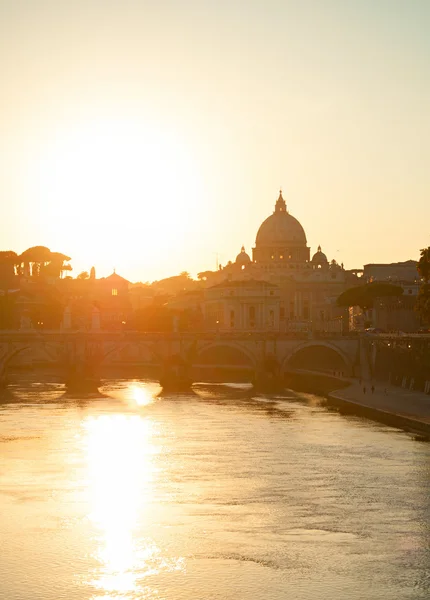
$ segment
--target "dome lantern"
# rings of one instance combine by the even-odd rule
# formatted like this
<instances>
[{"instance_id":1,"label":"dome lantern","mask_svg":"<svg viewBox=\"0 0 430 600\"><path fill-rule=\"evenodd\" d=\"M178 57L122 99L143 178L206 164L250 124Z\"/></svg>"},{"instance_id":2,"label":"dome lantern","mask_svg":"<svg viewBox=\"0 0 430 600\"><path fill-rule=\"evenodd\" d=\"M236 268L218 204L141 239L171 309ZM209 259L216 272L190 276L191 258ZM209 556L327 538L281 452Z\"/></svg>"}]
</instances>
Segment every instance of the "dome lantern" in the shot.
<instances>
[{"instance_id":1,"label":"dome lantern","mask_svg":"<svg viewBox=\"0 0 430 600\"><path fill-rule=\"evenodd\" d=\"M275 205L275 213L278 212L287 212L286 203L282 195L282 189L280 189L278 198Z\"/></svg>"}]
</instances>

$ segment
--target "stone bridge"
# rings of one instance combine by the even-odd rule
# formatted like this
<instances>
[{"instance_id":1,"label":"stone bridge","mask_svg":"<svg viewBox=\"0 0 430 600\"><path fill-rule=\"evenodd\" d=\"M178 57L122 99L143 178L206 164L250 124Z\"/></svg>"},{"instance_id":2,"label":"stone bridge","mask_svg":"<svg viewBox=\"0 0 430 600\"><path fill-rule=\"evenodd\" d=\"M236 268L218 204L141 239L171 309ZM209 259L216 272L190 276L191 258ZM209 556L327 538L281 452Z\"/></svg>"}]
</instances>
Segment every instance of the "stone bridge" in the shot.
<instances>
[{"instance_id":1,"label":"stone bridge","mask_svg":"<svg viewBox=\"0 0 430 600\"><path fill-rule=\"evenodd\" d=\"M177 365L186 366L194 381L227 381L229 373L239 380L252 380L257 371L275 371L281 375L289 371L304 369L328 373L335 371L349 377L356 372L360 358L360 341L358 337L348 337L300 338L289 335L268 333L219 333L179 334L124 332L113 332L1 331L0 336L0 379L5 380L8 370L31 368L50 368L69 374L73 371L80 377L111 371L115 368L133 369L138 377L147 366L164 369Z\"/></svg>"}]
</instances>

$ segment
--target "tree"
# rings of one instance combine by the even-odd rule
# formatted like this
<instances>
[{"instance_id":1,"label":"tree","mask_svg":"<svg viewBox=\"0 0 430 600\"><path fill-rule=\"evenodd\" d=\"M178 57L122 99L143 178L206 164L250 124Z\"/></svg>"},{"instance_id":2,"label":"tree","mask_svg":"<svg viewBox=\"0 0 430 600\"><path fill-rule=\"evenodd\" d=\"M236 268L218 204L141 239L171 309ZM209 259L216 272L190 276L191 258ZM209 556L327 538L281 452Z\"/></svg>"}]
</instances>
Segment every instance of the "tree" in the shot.
<instances>
[{"instance_id":1,"label":"tree","mask_svg":"<svg viewBox=\"0 0 430 600\"><path fill-rule=\"evenodd\" d=\"M42 246L37 246L29 248L22 253L18 259L23 268L23 274L27 276L38 276L40 273L41 267L50 262L51 258L51 252L49 248Z\"/></svg>"},{"instance_id":2,"label":"tree","mask_svg":"<svg viewBox=\"0 0 430 600\"><path fill-rule=\"evenodd\" d=\"M84 280L89 279L90 276L89 275L87 271L82 271L77 277L77 279Z\"/></svg>"},{"instance_id":3,"label":"tree","mask_svg":"<svg viewBox=\"0 0 430 600\"><path fill-rule=\"evenodd\" d=\"M95 268L96 267L92 266L90 272L90 278L91 280L95 280L96 278L96 273Z\"/></svg>"},{"instance_id":4,"label":"tree","mask_svg":"<svg viewBox=\"0 0 430 600\"><path fill-rule=\"evenodd\" d=\"M417 298L416 309L424 322L430 323L430 286L429 282L430 278L430 245L429 247L421 250L420 253L420 258L417 265L418 272L423 280L423 282L420 288L419 293Z\"/></svg>"},{"instance_id":5,"label":"tree","mask_svg":"<svg viewBox=\"0 0 430 600\"><path fill-rule=\"evenodd\" d=\"M426 285L430 279L430 246L426 248L420 250L420 258L417 265L417 270Z\"/></svg>"},{"instance_id":6,"label":"tree","mask_svg":"<svg viewBox=\"0 0 430 600\"><path fill-rule=\"evenodd\" d=\"M423 321L430 324L430 284L426 283L423 283L420 288L417 298L416 309L420 316Z\"/></svg>"},{"instance_id":7,"label":"tree","mask_svg":"<svg viewBox=\"0 0 430 600\"><path fill-rule=\"evenodd\" d=\"M197 277L199 281L205 281L213 275L214 275L214 272L212 271L204 271L197 274Z\"/></svg>"},{"instance_id":8,"label":"tree","mask_svg":"<svg viewBox=\"0 0 430 600\"><path fill-rule=\"evenodd\" d=\"M183 272L178 275L163 279L152 283L151 287L159 294L175 295L180 292L196 289L200 287L201 283L190 278L188 272Z\"/></svg>"},{"instance_id":9,"label":"tree","mask_svg":"<svg viewBox=\"0 0 430 600\"><path fill-rule=\"evenodd\" d=\"M49 269L49 275L56 277L61 277L64 271L69 271L73 268L67 263L72 259L70 257L62 253L58 252L51 252L51 260L49 264L45 268L45 270Z\"/></svg>"},{"instance_id":10,"label":"tree","mask_svg":"<svg viewBox=\"0 0 430 600\"><path fill-rule=\"evenodd\" d=\"M15 305L19 290L17 289L12 289L17 287L15 280L15 266L17 259L17 254L12 251L0 251L0 329L12 329L16 325L14 319Z\"/></svg>"},{"instance_id":11,"label":"tree","mask_svg":"<svg viewBox=\"0 0 430 600\"><path fill-rule=\"evenodd\" d=\"M62 274L66 271L71 271L74 269L71 267L72 266L67 264L62 266L61 273ZM65 276L65 278L71 278L71 276Z\"/></svg>"},{"instance_id":12,"label":"tree","mask_svg":"<svg viewBox=\"0 0 430 600\"><path fill-rule=\"evenodd\" d=\"M58 252L52 252L49 248L42 246L36 246L26 249L16 260L18 274L28 276L37 277L41 276L60 277L63 271L71 269L70 265L64 264L72 259L68 256Z\"/></svg>"},{"instance_id":13,"label":"tree","mask_svg":"<svg viewBox=\"0 0 430 600\"><path fill-rule=\"evenodd\" d=\"M338 297L337 302L338 306L345 307L358 306L364 310L372 308L374 303L374 300L379 297L390 297L403 295L403 289L402 287L387 283L372 282L361 286L357 286L350 288L345 291Z\"/></svg>"},{"instance_id":14,"label":"tree","mask_svg":"<svg viewBox=\"0 0 430 600\"><path fill-rule=\"evenodd\" d=\"M57 252L51 252L50 258L50 262L43 267L40 274L56 278L61 277L64 271L69 271L73 268L68 264L64 264L71 260L71 258L64 254Z\"/></svg>"},{"instance_id":15,"label":"tree","mask_svg":"<svg viewBox=\"0 0 430 600\"><path fill-rule=\"evenodd\" d=\"M12 281L15 275L15 265L18 257L16 253L12 251L0 251L0 287L8 286Z\"/></svg>"}]
</instances>

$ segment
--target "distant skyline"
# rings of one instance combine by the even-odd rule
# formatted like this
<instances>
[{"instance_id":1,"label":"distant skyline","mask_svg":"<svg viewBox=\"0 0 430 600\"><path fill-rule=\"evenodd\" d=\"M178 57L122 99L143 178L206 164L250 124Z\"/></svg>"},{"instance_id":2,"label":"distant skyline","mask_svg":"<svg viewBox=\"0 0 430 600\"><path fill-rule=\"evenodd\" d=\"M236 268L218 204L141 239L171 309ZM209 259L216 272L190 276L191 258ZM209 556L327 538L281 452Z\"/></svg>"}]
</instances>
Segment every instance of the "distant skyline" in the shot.
<instances>
[{"instance_id":1,"label":"distant skyline","mask_svg":"<svg viewBox=\"0 0 430 600\"><path fill-rule=\"evenodd\" d=\"M303 225L312 254L320 243L326 255L353 269L365 264L419 259L419 249L430 244L430 2L417 0L338 0L196 1L0 0L0 138L1 248L21 252L32 245L43 245L72 256L73 276L95 265L99 277L116 271L131 281L154 281L186 270L192 273L215 268L217 252L221 265L235 258L243 244L250 254L259 225L272 211L281 186L288 209Z\"/></svg>"}]
</instances>

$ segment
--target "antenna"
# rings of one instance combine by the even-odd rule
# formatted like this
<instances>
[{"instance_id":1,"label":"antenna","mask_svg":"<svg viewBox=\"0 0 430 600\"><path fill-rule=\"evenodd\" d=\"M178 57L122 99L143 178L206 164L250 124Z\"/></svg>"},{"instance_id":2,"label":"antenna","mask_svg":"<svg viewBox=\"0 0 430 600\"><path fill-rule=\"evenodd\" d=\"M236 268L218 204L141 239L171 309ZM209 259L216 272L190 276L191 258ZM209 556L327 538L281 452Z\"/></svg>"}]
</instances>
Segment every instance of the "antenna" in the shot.
<instances>
[{"instance_id":1,"label":"antenna","mask_svg":"<svg viewBox=\"0 0 430 600\"><path fill-rule=\"evenodd\" d=\"M212 254L215 254L216 260L216 269L218 272L219 266L219 260L220 256L222 256L219 252L215 252Z\"/></svg>"}]
</instances>

